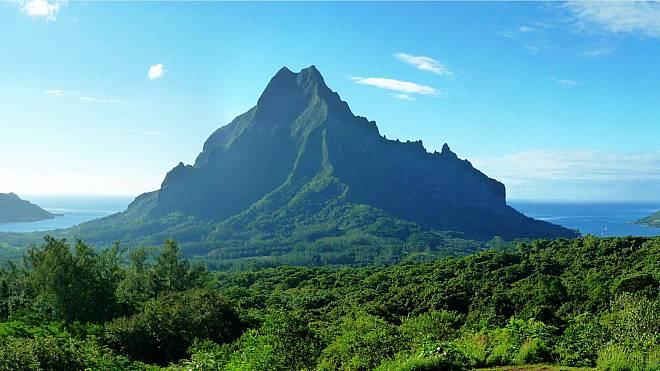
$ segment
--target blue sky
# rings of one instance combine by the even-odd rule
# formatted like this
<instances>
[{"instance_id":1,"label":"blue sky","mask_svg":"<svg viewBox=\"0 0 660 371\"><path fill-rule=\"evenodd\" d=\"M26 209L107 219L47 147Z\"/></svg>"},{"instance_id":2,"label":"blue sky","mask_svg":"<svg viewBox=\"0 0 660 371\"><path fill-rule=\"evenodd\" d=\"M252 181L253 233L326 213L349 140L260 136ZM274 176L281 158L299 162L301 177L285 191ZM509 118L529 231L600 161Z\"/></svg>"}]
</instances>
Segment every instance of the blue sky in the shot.
<instances>
[{"instance_id":1,"label":"blue sky","mask_svg":"<svg viewBox=\"0 0 660 371\"><path fill-rule=\"evenodd\" d=\"M137 194L158 188L165 173L179 162L192 163L209 134L252 106L270 78L283 65L295 70L315 64L330 87L348 101L354 113L374 119L387 139L422 140L429 151L439 150L446 141L459 157L469 159L477 168L507 184L509 198L606 200L660 200L660 3L364 3L72 2L36 0L0 2L0 191L27 194Z\"/></svg>"}]
</instances>

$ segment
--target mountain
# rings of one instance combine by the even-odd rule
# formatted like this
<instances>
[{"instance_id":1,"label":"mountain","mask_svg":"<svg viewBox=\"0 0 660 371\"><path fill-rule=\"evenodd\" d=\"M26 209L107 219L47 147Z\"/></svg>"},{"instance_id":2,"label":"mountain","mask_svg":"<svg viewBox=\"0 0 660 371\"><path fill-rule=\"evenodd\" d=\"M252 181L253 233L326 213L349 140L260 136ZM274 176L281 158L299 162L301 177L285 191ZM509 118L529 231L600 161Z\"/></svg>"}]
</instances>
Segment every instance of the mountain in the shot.
<instances>
[{"instance_id":1,"label":"mountain","mask_svg":"<svg viewBox=\"0 0 660 371\"><path fill-rule=\"evenodd\" d=\"M12 193L4 194L0 192L0 223L26 222L37 221L47 219L51 219L55 217L55 215L28 201L20 199L16 194Z\"/></svg>"},{"instance_id":2,"label":"mountain","mask_svg":"<svg viewBox=\"0 0 660 371\"><path fill-rule=\"evenodd\" d=\"M352 251L349 260L368 251L383 250L385 246L398 246L395 255L417 249L432 249L456 245L456 240L482 241L498 236L504 239L574 237L576 232L553 224L528 218L507 205L504 185L478 171L466 160L461 159L445 144L440 152L428 153L421 141L403 142L383 138L374 122L353 114L347 103L328 87L317 69L312 66L295 73L284 67L271 79L255 106L214 132L206 141L194 165L179 164L166 175L160 189L137 197L124 212L78 226L67 231L92 243L110 243L116 240L129 245L160 243L169 236L181 241L187 253L225 259L239 259L258 256L286 255L293 252L312 255L319 251L341 254L347 249Z\"/></svg>"},{"instance_id":3,"label":"mountain","mask_svg":"<svg viewBox=\"0 0 660 371\"><path fill-rule=\"evenodd\" d=\"M646 225L650 227L656 227L660 228L660 211L657 212L646 217L638 220L633 223L637 224L641 224Z\"/></svg>"}]
</instances>

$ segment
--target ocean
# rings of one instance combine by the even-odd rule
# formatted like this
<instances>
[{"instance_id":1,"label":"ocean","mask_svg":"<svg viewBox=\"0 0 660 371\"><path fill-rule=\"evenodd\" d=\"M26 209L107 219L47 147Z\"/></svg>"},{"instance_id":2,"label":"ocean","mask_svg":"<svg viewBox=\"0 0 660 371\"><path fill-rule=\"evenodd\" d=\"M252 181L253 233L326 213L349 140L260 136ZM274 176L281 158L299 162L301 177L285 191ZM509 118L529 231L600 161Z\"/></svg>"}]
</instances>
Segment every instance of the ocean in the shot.
<instances>
[{"instance_id":1,"label":"ocean","mask_svg":"<svg viewBox=\"0 0 660 371\"><path fill-rule=\"evenodd\" d=\"M509 205L528 216L564 226L568 228L579 230L583 234L591 234L597 236L653 236L660 235L660 228L653 228L629 223L654 212L660 210L660 202L571 202L508 200ZM0 232L26 232L51 230L65 228L125 210L134 197L128 196L27 196L23 197L51 212L63 215L50 220L22 223L0 223Z\"/></svg>"},{"instance_id":2,"label":"ocean","mask_svg":"<svg viewBox=\"0 0 660 371\"><path fill-rule=\"evenodd\" d=\"M85 222L113 214L125 210L128 205L135 197L129 196L68 196L18 195L22 198L38 205L50 212L63 215L52 219L33 222L15 223L0 223L0 232L26 232L43 231L67 228Z\"/></svg>"},{"instance_id":3,"label":"ocean","mask_svg":"<svg viewBox=\"0 0 660 371\"><path fill-rule=\"evenodd\" d=\"M653 228L642 225L634 224L629 222L645 217L660 209L660 202L569 202L547 201L531 201L511 200L508 204L529 217L543 220L569 228L579 230L583 235L590 234L596 236L660 236L660 228Z\"/></svg>"}]
</instances>

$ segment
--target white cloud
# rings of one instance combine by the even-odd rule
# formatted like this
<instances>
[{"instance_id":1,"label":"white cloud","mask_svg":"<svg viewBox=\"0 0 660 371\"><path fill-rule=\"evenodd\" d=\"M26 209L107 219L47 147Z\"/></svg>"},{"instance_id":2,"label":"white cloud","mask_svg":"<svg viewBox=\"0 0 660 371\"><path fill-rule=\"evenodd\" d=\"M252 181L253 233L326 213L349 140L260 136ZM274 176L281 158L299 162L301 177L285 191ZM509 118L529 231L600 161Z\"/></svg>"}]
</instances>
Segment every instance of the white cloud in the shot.
<instances>
[{"instance_id":1,"label":"white cloud","mask_svg":"<svg viewBox=\"0 0 660 371\"><path fill-rule=\"evenodd\" d=\"M0 168L3 175L3 181L0 185L0 192L19 192L23 194L46 194L69 195L137 195L147 191L158 189L162 180L162 175L153 170L148 173L142 173L138 176L106 175L95 174L83 171L64 171L51 169L42 171L26 170L15 171Z\"/></svg>"},{"instance_id":2,"label":"white cloud","mask_svg":"<svg viewBox=\"0 0 660 371\"><path fill-rule=\"evenodd\" d=\"M153 130L147 131L143 131L132 129L121 129L121 131L129 133L141 134L153 136L164 136L166 135L162 132Z\"/></svg>"},{"instance_id":3,"label":"white cloud","mask_svg":"<svg viewBox=\"0 0 660 371\"><path fill-rule=\"evenodd\" d=\"M432 58L425 56L415 56L405 53L397 53L393 55L399 60L403 62L413 66L420 70L425 71L432 72L436 74L441 75L453 76L454 74L445 66L438 61Z\"/></svg>"},{"instance_id":4,"label":"white cloud","mask_svg":"<svg viewBox=\"0 0 660 371\"><path fill-rule=\"evenodd\" d=\"M524 33L534 32L539 31L535 28L531 27L523 25L524 26L520 26L518 29L519 32Z\"/></svg>"},{"instance_id":5,"label":"white cloud","mask_svg":"<svg viewBox=\"0 0 660 371\"><path fill-rule=\"evenodd\" d=\"M494 33L498 35L509 39L517 39L521 38L514 32L512 31L499 31Z\"/></svg>"},{"instance_id":6,"label":"white cloud","mask_svg":"<svg viewBox=\"0 0 660 371\"><path fill-rule=\"evenodd\" d=\"M402 81L393 79L374 77L362 78L364 77L351 77L352 80L359 84L373 86L378 88L396 91L405 94L436 95L440 93L437 89L431 87L410 82Z\"/></svg>"},{"instance_id":7,"label":"white cloud","mask_svg":"<svg viewBox=\"0 0 660 371\"><path fill-rule=\"evenodd\" d=\"M22 4L22 10L30 16L35 17L44 17L48 21L55 21L58 13L61 8L66 5L66 1L62 0L49 1L47 0L32 0L28 1L24 1Z\"/></svg>"},{"instance_id":8,"label":"white cloud","mask_svg":"<svg viewBox=\"0 0 660 371\"><path fill-rule=\"evenodd\" d=\"M578 86L581 84L578 82L573 80L567 79L557 80L557 85L564 87L569 87Z\"/></svg>"},{"instance_id":9,"label":"white cloud","mask_svg":"<svg viewBox=\"0 0 660 371\"><path fill-rule=\"evenodd\" d=\"M537 180L580 180L603 181L649 180L660 181L660 151L632 152L608 152L589 150L571 150L557 151L531 150L505 155L500 157L476 159L472 161L476 166L487 174L498 179L519 184Z\"/></svg>"},{"instance_id":10,"label":"white cloud","mask_svg":"<svg viewBox=\"0 0 660 371\"><path fill-rule=\"evenodd\" d=\"M594 25L597 29L616 34L631 34L640 33L652 37L656 37L660 38L660 2L652 1L604 1L600 2L588 1L566 3L566 6L573 14L576 25L583 30L591 30Z\"/></svg>"},{"instance_id":11,"label":"white cloud","mask_svg":"<svg viewBox=\"0 0 660 371\"><path fill-rule=\"evenodd\" d=\"M58 89L50 89L52 90L48 90L44 91L44 95L45 94L49 97L59 97L65 94L65 91Z\"/></svg>"},{"instance_id":12,"label":"white cloud","mask_svg":"<svg viewBox=\"0 0 660 371\"><path fill-rule=\"evenodd\" d=\"M395 94L394 97L398 99L405 100L415 100L413 99L415 98L408 94Z\"/></svg>"},{"instance_id":13,"label":"white cloud","mask_svg":"<svg viewBox=\"0 0 660 371\"><path fill-rule=\"evenodd\" d=\"M584 57L593 58L609 55L615 52L617 48L616 46L612 45L607 45L609 46L596 47L585 50L582 54Z\"/></svg>"},{"instance_id":14,"label":"white cloud","mask_svg":"<svg viewBox=\"0 0 660 371\"><path fill-rule=\"evenodd\" d=\"M150 66L149 70L147 75L150 80L154 80L160 78L165 74L165 70L164 65L162 63Z\"/></svg>"},{"instance_id":15,"label":"white cloud","mask_svg":"<svg viewBox=\"0 0 660 371\"><path fill-rule=\"evenodd\" d=\"M531 150L490 158L479 158L471 161L477 168L489 176L502 182L507 186L507 198L548 199L605 200L613 201L622 200L657 200L660 193L660 151L630 152L610 152L587 150L573 150L555 151Z\"/></svg>"},{"instance_id":16,"label":"white cloud","mask_svg":"<svg viewBox=\"0 0 660 371\"><path fill-rule=\"evenodd\" d=\"M98 103L117 104L129 104L129 102L108 98L102 98L96 97L84 96L79 98L80 102L85 103Z\"/></svg>"}]
</instances>

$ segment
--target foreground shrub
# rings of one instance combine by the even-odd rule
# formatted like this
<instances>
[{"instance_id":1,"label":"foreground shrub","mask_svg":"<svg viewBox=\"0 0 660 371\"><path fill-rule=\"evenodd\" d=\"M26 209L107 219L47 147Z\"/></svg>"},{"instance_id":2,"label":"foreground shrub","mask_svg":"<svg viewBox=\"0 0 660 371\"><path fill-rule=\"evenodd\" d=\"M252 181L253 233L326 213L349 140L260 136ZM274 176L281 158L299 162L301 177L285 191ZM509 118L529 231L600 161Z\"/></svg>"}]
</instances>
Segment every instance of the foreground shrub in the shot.
<instances>
[{"instance_id":1,"label":"foreground shrub","mask_svg":"<svg viewBox=\"0 0 660 371\"><path fill-rule=\"evenodd\" d=\"M639 350L631 349L625 346L619 345L610 345L600 352L597 361L597 369L611 371L655 371L660 370L660 349L652 349L647 352Z\"/></svg>"},{"instance_id":2,"label":"foreground shrub","mask_svg":"<svg viewBox=\"0 0 660 371\"><path fill-rule=\"evenodd\" d=\"M466 358L470 367L476 367L485 365L487 359L490 342L490 338L487 334L481 333L466 333L460 338L454 341L456 347Z\"/></svg>"},{"instance_id":3,"label":"foreground shrub","mask_svg":"<svg viewBox=\"0 0 660 371\"><path fill-rule=\"evenodd\" d=\"M609 336L606 327L600 324L597 317L589 313L585 313L572 319L569 325L560 338L556 349L561 365L594 367L596 362L599 352L605 345Z\"/></svg>"},{"instance_id":4,"label":"foreground shrub","mask_svg":"<svg viewBox=\"0 0 660 371\"><path fill-rule=\"evenodd\" d=\"M146 303L142 311L137 315L117 319L106 325L105 341L114 349L133 358L152 363L164 364L183 358L195 339L208 339L218 343L230 342L239 336L241 331L241 323L234 309L215 291L200 289L169 293Z\"/></svg>"},{"instance_id":5,"label":"foreground shrub","mask_svg":"<svg viewBox=\"0 0 660 371\"><path fill-rule=\"evenodd\" d=\"M0 370L80 370L89 369L110 370L131 369L136 370L145 367L138 363L134 363L125 357L116 355L109 349L100 345L94 339L80 340L69 338L59 338L51 336L32 338L13 338L0 345Z\"/></svg>"},{"instance_id":6,"label":"foreground shrub","mask_svg":"<svg viewBox=\"0 0 660 371\"><path fill-rule=\"evenodd\" d=\"M375 370L382 371L409 371L454 370L462 370L470 368L470 361L452 342L443 342L438 344L428 344L421 349L410 352L401 352L392 360L386 360Z\"/></svg>"},{"instance_id":7,"label":"foreground shrub","mask_svg":"<svg viewBox=\"0 0 660 371\"><path fill-rule=\"evenodd\" d=\"M378 317L363 313L359 313L344 318L340 327L340 333L323 352L319 368L323 370L370 370L379 365L382 361L393 357L398 351L403 349L406 342L398 328Z\"/></svg>"},{"instance_id":8,"label":"foreground shrub","mask_svg":"<svg viewBox=\"0 0 660 371\"><path fill-rule=\"evenodd\" d=\"M494 331L491 338L492 346L490 353L487 359L487 363L491 365L513 365L529 363L539 363L550 360L551 341L552 337L551 333L552 327L547 326L541 322L531 319L526 321L518 319L512 318L505 327Z\"/></svg>"},{"instance_id":9,"label":"foreground shrub","mask_svg":"<svg viewBox=\"0 0 660 371\"><path fill-rule=\"evenodd\" d=\"M652 300L642 297L626 293L618 296L612 303L609 313L604 316L604 322L608 327L612 335L612 340L618 343L634 348L644 348L654 344L660 345L660 300Z\"/></svg>"},{"instance_id":10,"label":"foreground shrub","mask_svg":"<svg viewBox=\"0 0 660 371\"><path fill-rule=\"evenodd\" d=\"M458 330L462 323L462 316L454 312L442 311L431 311L412 318L407 319L400 327L402 334L406 337L411 339L413 346L422 344L426 342L440 342L456 336L459 334Z\"/></svg>"},{"instance_id":11,"label":"foreground shrub","mask_svg":"<svg viewBox=\"0 0 660 371\"><path fill-rule=\"evenodd\" d=\"M232 345L235 349L224 369L229 370L310 370L314 369L323 347L319 336L309 328L305 322L290 314L279 312L269 316L261 328L246 332L236 343Z\"/></svg>"}]
</instances>

